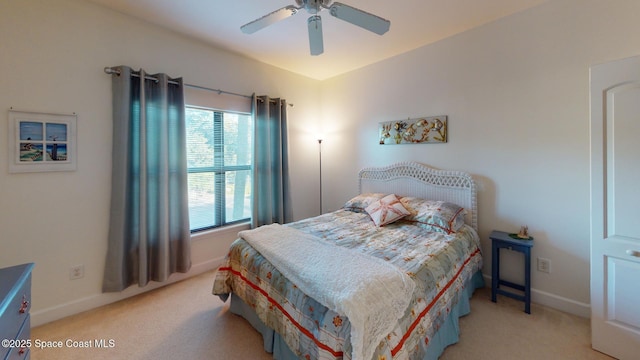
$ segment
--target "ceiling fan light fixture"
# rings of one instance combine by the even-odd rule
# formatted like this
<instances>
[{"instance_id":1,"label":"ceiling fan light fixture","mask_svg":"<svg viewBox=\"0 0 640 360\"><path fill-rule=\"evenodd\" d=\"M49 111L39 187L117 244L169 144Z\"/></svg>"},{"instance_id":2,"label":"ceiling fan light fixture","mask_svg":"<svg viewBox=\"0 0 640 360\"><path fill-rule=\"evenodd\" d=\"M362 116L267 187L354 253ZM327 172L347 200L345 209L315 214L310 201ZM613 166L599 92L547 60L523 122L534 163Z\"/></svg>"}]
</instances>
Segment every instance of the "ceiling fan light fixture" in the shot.
<instances>
[{"instance_id":1,"label":"ceiling fan light fixture","mask_svg":"<svg viewBox=\"0 0 640 360\"><path fill-rule=\"evenodd\" d=\"M311 14L316 14L320 12L323 8L328 9L333 0L295 0L298 8L299 9L305 8L304 9Z\"/></svg>"},{"instance_id":2,"label":"ceiling fan light fixture","mask_svg":"<svg viewBox=\"0 0 640 360\"><path fill-rule=\"evenodd\" d=\"M263 28L293 15L299 10L304 8L309 13L313 15L308 18L308 28L310 48L311 55L319 55L323 53L323 40L321 19L318 13L324 9L328 9L332 16L380 35L386 33L390 27L390 21L356 8L337 2L330 0L295 0L296 6L290 5L270 13L258 19L241 26L242 33L251 34Z\"/></svg>"}]
</instances>

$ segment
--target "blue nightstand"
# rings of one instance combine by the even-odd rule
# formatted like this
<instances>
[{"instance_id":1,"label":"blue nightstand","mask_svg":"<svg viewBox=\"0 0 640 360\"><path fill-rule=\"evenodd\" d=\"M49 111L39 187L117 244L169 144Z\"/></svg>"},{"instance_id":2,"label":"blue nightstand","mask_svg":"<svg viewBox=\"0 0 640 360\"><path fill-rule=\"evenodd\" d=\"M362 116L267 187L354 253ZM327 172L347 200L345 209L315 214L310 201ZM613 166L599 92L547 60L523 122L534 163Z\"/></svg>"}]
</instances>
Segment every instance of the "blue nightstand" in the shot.
<instances>
[{"instance_id":1,"label":"blue nightstand","mask_svg":"<svg viewBox=\"0 0 640 360\"><path fill-rule=\"evenodd\" d=\"M492 302L496 302L496 296L499 294L513 298L520 301L524 301L525 305L525 312L530 315L531 290L530 286L531 264L531 255L530 251L533 245L533 239L529 240L523 240L511 238L507 232L493 230L489 237L492 241ZM525 262L525 284L521 285L500 279L500 249L504 248L523 253ZM524 296L500 288L501 285L524 292Z\"/></svg>"}]
</instances>

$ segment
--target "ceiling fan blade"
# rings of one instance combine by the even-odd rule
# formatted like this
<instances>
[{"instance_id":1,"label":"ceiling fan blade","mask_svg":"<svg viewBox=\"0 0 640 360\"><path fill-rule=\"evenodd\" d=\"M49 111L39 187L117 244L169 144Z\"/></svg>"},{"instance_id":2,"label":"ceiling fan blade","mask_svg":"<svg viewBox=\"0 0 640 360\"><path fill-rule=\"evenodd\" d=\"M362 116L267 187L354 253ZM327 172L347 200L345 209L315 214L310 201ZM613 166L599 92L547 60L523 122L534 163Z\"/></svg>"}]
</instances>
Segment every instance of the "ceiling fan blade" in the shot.
<instances>
[{"instance_id":1,"label":"ceiling fan blade","mask_svg":"<svg viewBox=\"0 0 640 360\"><path fill-rule=\"evenodd\" d=\"M289 17L297 13L298 10L299 9L292 5L287 6L272 12L260 18L241 26L241 31L246 34L251 34L268 26L279 21Z\"/></svg>"},{"instance_id":2,"label":"ceiling fan blade","mask_svg":"<svg viewBox=\"0 0 640 360\"><path fill-rule=\"evenodd\" d=\"M335 17L380 35L386 33L390 27L390 21L375 15L369 13L335 1L329 8L331 15Z\"/></svg>"},{"instance_id":3,"label":"ceiling fan blade","mask_svg":"<svg viewBox=\"0 0 640 360\"><path fill-rule=\"evenodd\" d=\"M322 54L324 50L323 45L323 38L321 16L315 15L308 18L308 29L309 37L310 51L311 55L318 55Z\"/></svg>"}]
</instances>

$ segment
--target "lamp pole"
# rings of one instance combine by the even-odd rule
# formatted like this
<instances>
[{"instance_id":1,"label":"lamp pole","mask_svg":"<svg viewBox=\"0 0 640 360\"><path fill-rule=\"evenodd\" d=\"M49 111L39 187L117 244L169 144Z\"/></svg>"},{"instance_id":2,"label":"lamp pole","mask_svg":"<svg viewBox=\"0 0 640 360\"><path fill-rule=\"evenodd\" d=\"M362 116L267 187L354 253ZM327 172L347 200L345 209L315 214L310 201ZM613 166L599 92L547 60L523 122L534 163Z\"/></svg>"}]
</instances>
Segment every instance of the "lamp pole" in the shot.
<instances>
[{"instance_id":1,"label":"lamp pole","mask_svg":"<svg viewBox=\"0 0 640 360\"><path fill-rule=\"evenodd\" d=\"M322 193L322 144L322 139L318 139L319 151L319 190L320 210L320 214L321 216L323 211L322 202L322 198L323 200Z\"/></svg>"}]
</instances>

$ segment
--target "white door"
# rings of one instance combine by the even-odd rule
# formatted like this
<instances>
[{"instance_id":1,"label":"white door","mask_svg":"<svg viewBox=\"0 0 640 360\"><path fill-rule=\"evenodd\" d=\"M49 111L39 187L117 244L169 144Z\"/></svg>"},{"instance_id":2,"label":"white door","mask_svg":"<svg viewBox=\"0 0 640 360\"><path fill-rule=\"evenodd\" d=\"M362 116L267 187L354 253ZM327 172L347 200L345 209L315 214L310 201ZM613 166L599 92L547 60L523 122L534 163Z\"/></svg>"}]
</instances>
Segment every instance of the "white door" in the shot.
<instances>
[{"instance_id":1,"label":"white door","mask_svg":"<svg viewBox=\"0 0 640 360\"><path fill-rule=\"evenodd\" d=\"M591 289L591 310L592 348L620 359L640 359L640 56L591 67Z\"/></svg>"}]
</instances>

